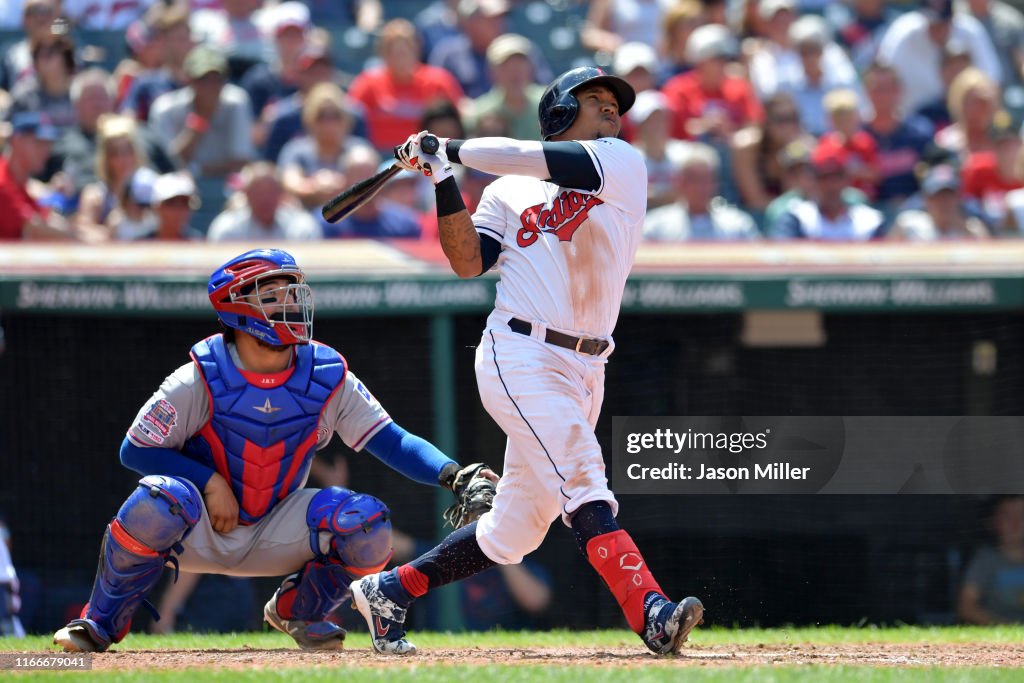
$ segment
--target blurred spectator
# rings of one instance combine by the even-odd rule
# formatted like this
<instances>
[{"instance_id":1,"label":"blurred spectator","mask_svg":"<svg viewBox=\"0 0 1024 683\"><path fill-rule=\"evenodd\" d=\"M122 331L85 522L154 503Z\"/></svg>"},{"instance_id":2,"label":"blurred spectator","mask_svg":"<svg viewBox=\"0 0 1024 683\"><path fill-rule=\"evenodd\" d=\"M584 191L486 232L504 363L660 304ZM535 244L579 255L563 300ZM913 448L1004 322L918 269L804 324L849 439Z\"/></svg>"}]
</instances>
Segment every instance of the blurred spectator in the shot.
<instances>
[{"instance_id":1,"label":"blurred spectator","mask_svg":"<svg viewBox=\"0 0 1024 683\"><path fill-rule=\"evenodd\" d=\"M63 0L64 14L75 23L78 27L89 30L120 30L126 28L143 14L147 8L159 0Z\"/></svg>"},{"instance_id":2,"label":"blurred spectator","mask_svg":"<svg viewBox=\"0 0 1024 683\"><path fill-rule=\"evenodd\" d=\"M850 188L850 179L847 169L847 154L842 148L826 143L817 145L811 155L811 163L814 173L814 181L808 189L808 195L803 199L796 199L790 203L787 211L768 227L769 236L778 240L805 239L825 241L865 241L877 236L885 220L882 213L864 204L849 204L844 198L844 190Z\"/></svg>"},{"instance_id":3,"label":"blurred spectator","mask_svg":"<svg viewBox=\"0 0 1024 683\"><path fill-rule=\"evenodd\" d=\"M633 88L635 92L639 93L657 88L658 84L657 78L660 71L657 54L652 46L641 43L623 43L616 52L612 63L612 72L627 81ZM632 141L635 134L632 123L628 117L624 117L621 123L622 127L619 136L628 141Z\"/></svg>"},{"instance_id":4,"label":"blurred spectator","mask_svg":"<svg viewBox=\"0 0 1024 683\"><path fill-rule=\"evenodd\" d=\"M226 82L227 63L223 55L205 46L198 46L190 52L184 64L189 83L188 87L161 95L153 104L150 118L153 129L166 148L183 165L187 165L194 176L212 177L222 176L239 169L255 156L251 141L252 115L248 96L241 88Z\"/></svg>"},{"instance_id":5,"label":"blurred spectator","mask_svg":"<svg viewBox=\"0 0 1024 683\"><path fill-rule=\"evenodd\" d=\"M1007 210L1003 223L994 227L995 232L1002 237L1009 237L1024 238L1024 189L1010 191L1006 194L1005 201Z\"/></svg>"},{"instance_id":6,"label":"blurred spectator","mask_svg":"<svg viewBox=\"0 0 1024 683\"><path fill-rule=\"evenodd\" d=\"M417 14L413 20L421 38L423 46L422 54L424 58L429 55L436 45L444 39L459 33L457 6L460 0L433 0Z\"/></svg>"},{"instance_id":7,"label":"blurred spectator","mask_svg":"<svg viewBox=\"0 0 1024 683\"><path fill-rule=\"evenodd\" d=\"M149 8L143 17L132 22L125 31L125 41L129 55L119 63L113 73L117 90L117 106L121 104L131 89L135 80L141 76L152 76L158 73L163 65L166 51L164 34L159 27L167 7L162 3L156 3Z\"/></svg>"},{"instance_id":8,"label":"blurred spectator","mask_svg":"<svg viewBox=\"0 0 1024 683\"><path fill-rule=\"evenodd\" d=\"M920 116L905 117L901 107L902 97L902 80L895 68L879 64L873 64L864 75L864 85L873 112L864 129L876 140L880 176L876 201L884 205L895 206L918 190L918 183L914 170L925 151L931 144L933 132L931 124Z\"/></svg>"},{"instance_id":9,"label":"blurred spectator","mask_svg":"<svg viewBox=\"0 0 1024 683\"><path fill-rule=\"evenodd\" d=\"M1021 136L1007 112L999 111L988 134L994 149L975 152L968 156L962 168L963 191L966 196L977 201L987 222L994 227L1003 225L1007 215L1006 195L1011 191L1024 187L1024 157Z\"/></svg>"},{"instance_id":10,"label":"blurred spectator","mask_svg":"<svg viewBox=\"0 0 1024 683\"><path fill-rule=\"evenodd\" d=\"M333 238L418 238L421 234L421 223L416 213L403 206L398 205L378 197L354 212L337 224L322 223L325 236ZM354 184L372 176L385 167L391 167L391 159L382 163L381 155L369 147L355 147L348 151L345 158L344 169L349 182ZM409 173L411 178L416 178L409 172L402 173Z\"/></svg>"},{"instance_id":11,"label":"blurred spectator","mask_svg":"<svg viewBox=\"0 0 1024 683\"><path fill-rule=\"evenodd\" d=\"M32 60L34 73L18 82L12 91L12 111L35 111L45 113L53 126L61 130L73 125L75 116L70 97L70 86L76 67L73 41L64 33L54 33L34 44L32 50ZM62 30L66 30L66 24L60 24Z\"/></svg>"},{"instance_id":12,"label":"blurred spectator","mask_svg":"<svg viewBox=\"0 0 1024 683\"><path fill-rule=\"evenodd\" d=\"M70 95L76 116L75 125L64 130L54 146L43 177L58 189L66 198L68 207L73 208L83 188L97 179L95 158L97 153L96 141L99 119L114 112L114 85L109 73L99 68L90 68L78 73L72 81ZM154 134L143 122L136 124L136 135L144 148L144 156L155 169L161 172L168 172L173 169L173 165Z\"/></svg>"},{"instance_id":13,"label":"blurred spectator","mask_svg":"<svg viewBox=\"0 0 1024 683\"><path fill-rule=\"evenodd\" d=\"M732 169L734 181L742 205L750 211L763 212L770 202L783 192L783 169L779 162L779 154L786 146L799 139L809 137L801 126L800 115L792 98L788 94L782 93L769 98L764 104L765 118L763 123L742 128L732 137ZM812 137L807 144L813 144Z\"/></svg>"},{"instance_id":14,"label":"blurred spectator","mask_svg":"<svg viewBox=\"0 0 1024 683\"><path fill-rule=\"evenodd\" d=\"M133 114L139 120L148 121L152 104L160 95L185 87L188 83L188 77L185 70L185 61L194 46L192 39L187 5L181 3L168 6L160 12L153 30L160 34L164 50L159 70L140 73L134 78L122 100L119 108L124 112Z\"/></svg>"},{"instance_id":15,"label":"blurred spectator","mask_svg":"<svg viewBox=\"0 0 1024 683\"><path fill-rule=\"evenodd\" d=\"M194 182L187 173L179 172L161 175L153 181L150 199L150 205L155 216L155 229L140 239L167 241L197 241L206 239L203 233L191 227L190 222L192 213L199 205L199 200Z\"/></svg>"},{"instance_id":16,"label":"blurred spectator","mask_svg":"<svg viewBox=\"0 0 1024 683\"><path fill-rule=\"evenodd\" d=\"M289 141L284 147L278 161L284 189L308 208L321 206L349 185L341 170L343 157L352 145L369 144L363 139L350 137L353 120L347 106L344 94L338 86L332 83L320 83L313 88L303 102L302 119L307 135Z\"/></svg>"},{"instance_id":17,"label":"blurred spectator","mask_svg":"<svg viewBox=\"0 0 1024 683\"><path fill-rule=\"evenodd\" d=\"M19 579L11 558L10 549L10 533L5 521L0 518L0 637L7 637L24 638L26 634L18 615L21 609L21 600L19 590ZM0 331L0 354L3 349L2 331Z\"/></svg>"},{"instance_id":18,"label":"blurred spectator","mask_svg":"<svg viewBox=\"0 0 1024 683\"><path fill-rule=\"evenodd\" d=\"M878 60L893 67L900 74L904 87L903 105L906 111L915 111L941 95L943 91L941 76L941 49L952 37L967 45L974 65L996 82L1002 80L1002 70L993 45L984 28L976 19L968 14L953 12L952 0L923 0L919 9L905 14L896 19L885 32L878 50Z\"/></svg>"},{"instance_id":19,"label":"blurred spectator","mask_svg":"<svg viewBox=\"0 0 1024 683\"><path fill-rule=\"evenodd\" d=\"M494 41L487 50L487 59L491 69L493 88L474 100L469 125L473 129L481 118L493 116L503 121L510 137L523 140L539 140L540 131L537 116L538 106L545 87L535 83L533 66L528 57L533 46L528 39L516 34L505 34Z\"/></svg>"},{"instance_id":20,"label":"blurred spectator","mask_svg":"<svg viewBox=\"0 0 1024 683\"><path fill-rule=\"evenodd\" d=\"M463 98L463 91L452 75L443 69L420 62L420 42L414 26L406 19L394 19L382 27L377 44L377 50L384 65L364 70L352 83L349 94L351 98L363 106L372 144L379 150L389 150L407 138L415 129L424 109L435 100L442 99L458 105Z\"/></svg>"},{"instance_id":21,"label":"blurred spectator","mask_svg":"<svg viewBox=\"0 0 1024 683\"><path fill-rule=\"evenodd\" d=\"M691 67L686 57L686 47L690 34L707 20L703 4L697 0L680 0L666 10L663 17L660 50L663 60L662 70L657 74L657 81L660 83L674 76L688 71Z\"/></svg>"},{"instance_id":22,"label":"blurred spectator","mask_svg":"<svg viewBox=\"0 0 1024 683\"><path fill-rule=\"evenodd\" d=\"M131 118L123 115L109 114L101 117L98 123L95 162L97 182L87 185L82 191L74 223L76 231L81 238L91 242L105 241L113 238L113 231L107 221L135 171L148 163L136 131L136 122Z\"/></svg>"},{"instance_id":23,"label":"blurred spectator","mask_svg":"<svg viewBox=\"0 0 1024 683\"><path fill-rule=\"evenodd\" d=\"M959 596L958 611L960 618L966 622L979 624L1018 623L1024 622L1024 495L1003 495L994 498L988 520L995 535L995 544L978 550L967 567Z\"/></svg>"},{"instance_id":24,"label":"blurred spectator","mask_svg":"<svg viewBox=\"0 0 1024 683\"><path fill-rule=\"evenodd\" d=\"M9 46L0 46L6 48L0 62L0 89L12 91L17 84L34 73L33 60L32 56L34 47L45 39L52 37L52 26L59 15L60 0L23 0L21 27L25 34L23 39Z\"/></svg>"},{"instance_id":25,"label":"blurred spectator","mask_svg":"<svg viewBox=\"0 0 1024 683\"><path fill-rule=\"evenodd\" d=\"M27 189L32 175L42 170L49 155L52 144L58 135L57 131L46 119L44 114L37 112L14 113L0 138L7 140L5 152L0 159L0 240L72 239L72 235L63 217L40 205Z\"/></svg>"},{"instance_id":26,"label":"blurred spectator","mask_svg":"<svg viewBox=\"0 0 1024 683\"><path fill-rule=\"evenodd\" d=\"M647 241L724 241L756 239L760 236L753 218L743 211L727 203L718 193L719 158L714 148L698 143L689 145L679 160L674 180L678 199L675 203L650 210L645 219L643 229L643 239Z\"/></svg>"},{"instance_id":27,"label":"blurred spectator","mask_svg":"<svg viewBox=\"0 0 1024 683\"><path fill-rule=\"evenodd\" d=\"M971 66L960 73L952 82L947 97L947 104L953 124L935 133L935 144L940 147L965 159L969 154L992 149L992 141L989 136L994 117L1000 106L1000 93L997 83L978 69Z\"/></svg>"},{"instance_id":28,"label":"blurred spectator","mask_svg":"<svg viewBox=\"0 0 1024 683\"><path fill-rule=\"evenodd\" d=\"M425 108L419 124L419 130L428 130L441 137L460 139L466 139L466 133L459 110L449 102L440 100ZM388 157L392 156L392 150L388 149L384 155Z\"/></svg>"},{"instance_id":29,"label":"blurred spectator","mask_svg":"<svg viewBox=\"0 0 1024 683\"><path fill-rule=\"evenodd\" d=\"M651 209L674 202L677 198L675 177L682 157L692 143L672 139L670 135L671 115L667 99L664 94L656 90L649 90L638 93L636 101L625 117L630 123L635 132L632 145L639 150L644 159L647 170L647 208Z\"/></svg>"},{"instance_id":30,"label":"blurred spectator","mask_svg":"<svg viewBox=\"0 0 1024 683\"><path fill-rule=\"evenodd\" d=\"M353 24L365 33L372 33L378 29L383 15L383 8L380 0L301 0L309 7L312 21L318 25Z\"/></svg>"},{"instance_id":31,"label":"blurred spectator","mask_svg":"<svg viewBox=\"0 0 1024 683\"><path fill-rule=\"evenodd\" d=\"M952 123L952 118L948 105L948 93L955 79L965 70L971 66L971 57L966 45L954 39L950 39L943 47L941 54L940 74L944 87L942 95L919 108L916 113L930 121L936 130L941 130L948 126Z\"/></svg>"},{"instance_id":32,"label":"blurred spectator","mask_svg":"<svg viewBox=\"0 0 1024 683\"><path fill-rule=\"evenodd\" d=\"M297 92L299 85L300 58L309 32L312 28L308 7L297 0L290 0L265 9L264 28L274 46L273 60L268 63L260 63L248 70L239 85L249 94L255 119L259 120L266 106Z\"/></svg>"},{"instance_id":33,"label":"blurred spectator","mask_svg":"<svg viewBox=\"0 0 1024 683\"><path fill-rule=\"evenodd\" d=\"M881 39L889 24L899 14L899 10L883 0L850 0L845 3L835 3L833 12L827 12L825 16L831 21L836 31L837 40L850 56L855 68L864 69L874 60Z\"/></svg>"},{"instance_id":34,"label":"blurred spectator","mask_svg":"<svg viewBox=\"0 0 1024 683\"><path fill-rule=\"evenodd\" d=\"M158 177L156 172L146 167L139 167L131 176L122 189L116 206L112 211L107 221L114 239L124 241L139 239L155 232L157 228L157 218L151 208L154 184Z\"/></svg>"},{"instance_id":35,"label":"blurred spectator","mask_svg":"<svg viewBox=\"0 0 1024 683\"><path fill-rule=\"evenodd\" d=\"M847 154L848 164L853 186L862 191L870 200L876 196L879 176L877 144L872 136L862 129L857 94L850 90L834 90L824 97L824 107L828 115L831 131L821 136L821 142L843 148Z\"/></svg>"},{"instance_id":36,"label":"blurred spectator","mask_svg":"<svg viewBox=\"0 0 1024 683\"><path fill-rule=\"evenodd\" d=\"M457 6L461 33L442 39L429 54L428 63L446 70L454 76L467 97L476 98L487 92L493 85L487 59L487 50L497 38L505 33L505 16L509 10L508 3L503 0L461 0ZM529 58L532 64L535 82L548 83L553 76L539 48L530 43Z\"/></svg>"},{"instance_id":37,"label":"blurred spectator","mask_svg":"<svg viewBox=\"0 0 1024 683\"><path fill-rule=\"evenodd\" d=\"M673 127L673 137L684 139L698 139L725 142L740 127L763 120L763 112L749 82L745 78L729 73L729 63L736 55L736 40L726 27L719 25L705 25L692 32L687 44L687 61L694 67L691 71L671 78L662 89L676 115Z\"/></svg>"},{"instance_id":38,"label":"blurred spectator","mask_svg":"<svg viewBox=\"0 0 1024 683\"><path fill-rule=\"evenodd\" d=\"M285 203L285 197L276 165L265 162L252 162L242 169L241 178L244 195L244 204L237 208L229 208L217 216L210 226L207 237L209 241L263 241L276 239L285 240L319 240L322 236L322 230L308 213Z\"/></svg>"},{"instance_id":39,"label":"blurred spectator","mask_svg":"<svg viewBox=\"0 0 1024 683\"><path fill-rule=\"evenodd\" d=\"M888 240L917 242L942 240L987 239L991 236L982 221L966 213L960 200L960 184L956 169L947 163L929 168L920 184L924 203L923 209L907 209L897 214L887 235Z\"/></svg>"},{"instance_id":40,"label":"blurred spectator","mask_svg":"<svg viewBox=\"0 0 1024 683\"><path fill-rule=\"evenodd\" d=\"M829 93L837 89L852 90L859 101L861 89L858 77L842 50L831 38L830 31L824 20L820 17L809 15L796 20L789 29L789 41L797 55L797 64L778 74L776 82L778 91L789 93L794 99L799 110L804 128L813 135L820 135L828 129L828 123L822 100ZM833 55L832 59L826 59L827 54Z\"/></svg>"},{"instance_id":41,"label":"blurred spectator","mask_svg":"<svg viewBox=\"0 0 1024 683\"><path fill-rule=\"evenodd\" d=\"M265 40L262 32L255 22L253 14L262 6L262 0L221 0L221 9L205 9L192 13L190 23L193 37L225 56L229 67L227 75L232 83L238 83L249 68L259 63L272 61L271 44Z\"/></svg>"},{"instance_id":42,"label":"blurred spectator","mask_svg":"<svg viewBox=\"0 0 1024 683\"><path fill-rule=\"evenodd\" d=\"M585 23L581 29L580 36L583 46L592 51L600 51L612 54L625 42L641 42L652 46L657 44L663 14L674 4L674 0L597 0L590 3Z\"/></svg>"},{"instance_id":43,"label":"blurred spectator","mask_svg":"<svg viewBox=\"0 0 1024 683\"><path fill-rule=\"evenodd\" d=\"M1004 85L1024 83L1024 16L1019 9L1001 0L958 0L956 7L958 12L969 13L983 26L1000 60Z\"/></svg>"}]
</instances>

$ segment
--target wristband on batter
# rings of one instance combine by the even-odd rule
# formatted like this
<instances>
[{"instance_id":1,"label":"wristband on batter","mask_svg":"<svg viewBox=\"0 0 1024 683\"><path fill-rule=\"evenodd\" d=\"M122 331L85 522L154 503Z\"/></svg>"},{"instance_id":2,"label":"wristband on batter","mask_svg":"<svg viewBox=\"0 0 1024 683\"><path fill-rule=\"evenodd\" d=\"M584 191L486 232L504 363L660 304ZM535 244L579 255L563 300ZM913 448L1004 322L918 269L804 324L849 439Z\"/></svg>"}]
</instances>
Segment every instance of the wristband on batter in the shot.
<instances>
[{"instance_id":1,"label":"wristband on batter","mask_svg":"<svg viewBox=\"0 0 1024 683\"><path fill-rule=\"evenodd\" d=\"M454 177L448 177L435 186L436 212L439 219L467 210Z\"/></svg>"}]
</instances>

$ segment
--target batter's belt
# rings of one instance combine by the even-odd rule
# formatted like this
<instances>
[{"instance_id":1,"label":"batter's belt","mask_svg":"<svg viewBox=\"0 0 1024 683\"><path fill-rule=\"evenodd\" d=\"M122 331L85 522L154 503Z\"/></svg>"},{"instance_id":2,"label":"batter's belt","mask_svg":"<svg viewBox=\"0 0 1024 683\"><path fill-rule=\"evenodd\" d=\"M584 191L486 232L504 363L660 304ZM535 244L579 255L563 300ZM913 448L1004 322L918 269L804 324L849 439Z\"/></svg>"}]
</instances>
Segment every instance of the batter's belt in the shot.
<instances>
[{"instance_id":1,"label":"batter's belt","mask_svg":"<svg viewBox=\"0 0 1024 683\"><path fill-rule=\"evenodd\" d=\"M608 348L610 343L606 340L583 337L576 337L552 330L546 329L544 341L547 343L588 355L599 356ZM508 326L512 331L523 335L530 336L532 332L532 323L513 317L508 321Z\"/></svg>"}]
</instances>

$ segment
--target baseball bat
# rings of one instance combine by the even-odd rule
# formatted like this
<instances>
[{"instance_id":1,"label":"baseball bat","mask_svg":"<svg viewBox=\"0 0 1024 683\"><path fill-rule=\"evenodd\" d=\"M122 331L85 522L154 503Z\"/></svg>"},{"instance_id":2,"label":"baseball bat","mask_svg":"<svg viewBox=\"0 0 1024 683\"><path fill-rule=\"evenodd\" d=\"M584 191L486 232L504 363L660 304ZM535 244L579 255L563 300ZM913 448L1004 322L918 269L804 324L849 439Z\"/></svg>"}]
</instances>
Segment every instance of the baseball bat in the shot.
<instances>
[{"instance_id":1,"label":"baseball bat","mask_svg":"<svg viewBox=\"0 0 1024 683\"><path fill-rule=\"evenodd\" d=\"M395 164L389 168L359 182L346 189L326 203L322 208L321 212L324 219L331 224L336 223L360 208L373 199L383 186L393 177L403 169L399 165ZM427 134L420 140L420 149L427 154L435 154L439 148L439 141L436 136Z\"/></svg>"}]
</instances>

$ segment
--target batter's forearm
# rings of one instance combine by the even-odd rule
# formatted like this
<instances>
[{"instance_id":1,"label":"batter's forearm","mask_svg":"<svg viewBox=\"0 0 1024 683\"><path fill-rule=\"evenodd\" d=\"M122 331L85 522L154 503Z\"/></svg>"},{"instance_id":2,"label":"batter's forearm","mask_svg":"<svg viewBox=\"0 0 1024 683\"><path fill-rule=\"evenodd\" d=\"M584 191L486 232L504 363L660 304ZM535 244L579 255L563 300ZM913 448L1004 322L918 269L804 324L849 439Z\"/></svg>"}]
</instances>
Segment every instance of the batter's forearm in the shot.
<instances>
[{"instance_id":1,"label":"batter's forearm","mask_svg":"<svg viewBox=\"0 0 1024 683\"><path fill-rule=\"evenodd\" d=\"M594 159L578 141L525 141L499 137L488 137L469 140L449 140L446 147L449 160L493 175L521 175L549 181L559 186L587 191L596 191L602 186L602 177Z\"/></svg>"},{"instance_id":2,"label":"batter's forearm","mask_svg":"<svg viewBox=\"0 0 1024 683\"><path fill-rule=\"evenodd\" d=\"M454 272L461 278L475 277L481 273L483 268L479 236L467 211L454 178L450 177L438 184L435 189L440 242L443 250Z\"/></svg>"}]
</instances>

